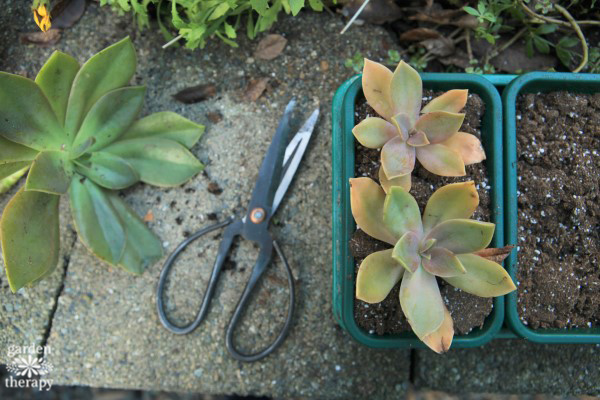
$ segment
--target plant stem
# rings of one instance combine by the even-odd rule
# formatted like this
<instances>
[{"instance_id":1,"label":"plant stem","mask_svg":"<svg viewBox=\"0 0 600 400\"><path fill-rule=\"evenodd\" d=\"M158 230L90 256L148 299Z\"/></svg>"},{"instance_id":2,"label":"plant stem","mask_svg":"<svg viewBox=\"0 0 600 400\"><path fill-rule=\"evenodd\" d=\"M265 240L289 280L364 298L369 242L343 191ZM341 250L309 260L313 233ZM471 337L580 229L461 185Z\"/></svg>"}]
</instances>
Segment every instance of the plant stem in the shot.
<instances>
[{"instance_id":1,"label":"plant stem","mask_svg":"<svg viewBox=\"0 0 600 400\"><path fill-rule=\"evenodd\" d=\"M345 26L340 33L340 34L344 34L346 31L353 23L362 12L369 2L371 0L365 0L361 6L355 13Z\"/></svg>"},{"instance_id":2,"label":"plant stem","mask_svg":"<svg viewBox=\"0 0 600 400\"><path fill-rule=\"evenodd\" d=\"M170 46L178 41L184 37L181 35L179 35L177 36L168 42L163 45L162 48L164 49Z\"/></svg>"},{"instance_id":3,"label":"plant stem","mask_svg":"<svg viewBox=\"0 0 600 400\"><path fill-rule=\"evenodd\" d=\"M524 11L526 13L532 17L538 19L542 20L546 22L555 24L563 26L571 27L573 25L564 21L549 17L544 16L537 13L530 9L522 0L518 0L519 4ZM578 25L600 25L600 21L588 20L582 21L576 21ZM566 11L565 9L558 5L554 3L555 9L559 7Z\"/></svg>"},{"instance_id":4,"label":"plant stem","mask_svg":"<svg viewBox=\"0 0 600 400\"><path fill-rule=\"evenodd\" d=\"M500 54L512 45L519 39L520 39L527 30L526 26L525 28L523 28L515 35L509 40L500 47L497 49L489 56L488 61L493 58L494 58Z\"/></svg>"},{"instance_id":5,"label":"plant stem","mask_svg":"<svg viewBox=\"0 0 600 400\"><path fill-rule=\"evenodd\" d=\"M473 55L471 45L471 40L470 29L465 29L466 43L468 57L470 63L473 59Z\"/></svg>"},{"instance_id":6,"label":"plant stem","mask_svg":"<svg viewBox=\"0 0 600 400\"><path fill-rule=\"evenodd\" d=\"M577 22L567 10L561 6L557 4L553 5L569 22L579 38L580 39L583 51L583 57L581 62L577 68L576 68L571 72L575 73L580 72L584 68L588 61L588 49L587 42L579 25Z\"/></svg>"}]
</instances>

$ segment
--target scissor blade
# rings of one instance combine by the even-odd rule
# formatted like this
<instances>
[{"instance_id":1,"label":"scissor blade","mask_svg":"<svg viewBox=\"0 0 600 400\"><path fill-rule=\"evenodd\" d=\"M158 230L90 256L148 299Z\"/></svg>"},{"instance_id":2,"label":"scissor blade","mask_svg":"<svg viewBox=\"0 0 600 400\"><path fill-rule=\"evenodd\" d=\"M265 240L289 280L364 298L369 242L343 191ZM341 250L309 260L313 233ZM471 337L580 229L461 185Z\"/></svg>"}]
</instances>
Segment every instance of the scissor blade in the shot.
<instances>
[{"instance_id":1,"label":"scissor blade","mask_svg":"<svg viewBox=\"0 0 600 400\"><path fill-rule=\"evenodd\" d=\"M273 214L268 208L269 204L272 204L276 188L277 183L281 181L282 165L288 135L290 131L290 121L293 110L295 106L295 100L293 99L287 105L261 165L258 176L249 205L247 215L255 208L265 208L269 217Z\"/></svg>"},{"instance_id":2,"label":"scissor blade","mask_svg":"<svg viewBox=\"0 0 600 400\"><path fill-rule=\"evenodd\" d=\"M292 181L296 173L313 132L319 115L319 109L317 108L306 121L295 136L292 139L286 148L284 157L283 166L285 170L283 174L279 185L274 196L272 208L272 214L275 213Z\"/></svg>"}]
</instances>

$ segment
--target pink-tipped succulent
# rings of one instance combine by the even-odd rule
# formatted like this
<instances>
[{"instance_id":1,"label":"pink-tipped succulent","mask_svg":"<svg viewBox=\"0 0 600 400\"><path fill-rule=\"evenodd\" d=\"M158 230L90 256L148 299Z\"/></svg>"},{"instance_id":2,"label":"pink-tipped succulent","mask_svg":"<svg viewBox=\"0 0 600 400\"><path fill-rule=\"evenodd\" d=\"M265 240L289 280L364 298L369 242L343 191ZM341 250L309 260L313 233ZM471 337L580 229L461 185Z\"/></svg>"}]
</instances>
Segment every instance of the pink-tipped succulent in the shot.
<instances>
[{"instance_id":1,"label":"pink-tipped succulent","mask_svg":"<svg viewBox=\"0 0 600 400\"><path fill-rule=\"evenodd\" d=\"M458 112L465 107L469 90L451 90L434 99L421 109L422 93L422 81L417 71L401 60L393 74L387 67L378 63L365 59L362 80L363 91L369 105L384 119L370 116L354 127L353 134L362 145L371 148L381 148L381 163L379 178L385 191L395 185L410 189L410 175L414 168L416 158L428 171L441 176L465 176L465 165L481 162L485 158L485 154L480 142L474 135L459 131L465 116Z\"/></svg>"},{"instance_id":2,"label":"pink-tipped succulent","mask_svg":"<svg viewBox=\"0 0 600 400\"><path fill-rule=\"evenodd\" d=\"M434 192L427 204L422 218L416 201L404 188L397 186L390 187L387 193L370 178L356 178L350 180L352 213L359 227L369 235L393 245L392 249L375 252L366 257L359 268L356 285L356 298L369 303L382 302L401 279L400 296L401 308L415 334L434 351L441 353L449 349L454 335L453 322L439 291L436 276L469 293L483 297L501 296L516 289L515 285L503 267L495 262L475 254L488 246L494 233L494 224L469 219L479 204L478 194L472 181L446 185Z\"/></svg>"}]
</instances>

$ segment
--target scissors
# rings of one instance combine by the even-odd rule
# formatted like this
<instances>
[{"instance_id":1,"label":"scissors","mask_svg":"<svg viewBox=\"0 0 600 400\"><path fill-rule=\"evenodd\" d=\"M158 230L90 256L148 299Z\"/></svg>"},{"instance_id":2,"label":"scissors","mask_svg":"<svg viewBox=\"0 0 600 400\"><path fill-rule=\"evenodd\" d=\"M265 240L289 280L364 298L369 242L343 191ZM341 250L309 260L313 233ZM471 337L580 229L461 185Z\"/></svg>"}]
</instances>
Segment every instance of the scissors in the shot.
<instances>
[{"instance_id":1,"label":"scissors","mask_svg":"<svg viewBox=\"0 0 600 400\"><path fill-rule=\"evenodd\" d=\"M240 361L251 362L259 360L270 354L282 343L290 329L295 300L293 275L289 265L281 249L268 230L269 221L277 210L297 170L312 134L319 115L319 108L315 109L286 146L287 138L291 130L290 121L296 100L291 100L286 107L261 166L247 211L243 218L237 219L231 217L224 221L204 228L191 235L177 246L167 259L161 272L157 288L157 309L160 320L164 327L176 334L186 334L192 332L202 321L206 315L215 290L218 279L234 238L238 236L258 244L260 250L257 260L251 272L249 280L237 304L226 330L226 347L232 357ZM244 354L237 350L233 343L233 332L252 291L270 263L274 248L285 269L289 288L289 303L286 319L283 327L273 342L262 350L252 354ZM162 297L167 276L178 255L191 243L202 236L222 227L226 227L218 251L207 288L199 310L193 322L185 326L177 326L167 318Z\"/></svg>"}]
</instances>

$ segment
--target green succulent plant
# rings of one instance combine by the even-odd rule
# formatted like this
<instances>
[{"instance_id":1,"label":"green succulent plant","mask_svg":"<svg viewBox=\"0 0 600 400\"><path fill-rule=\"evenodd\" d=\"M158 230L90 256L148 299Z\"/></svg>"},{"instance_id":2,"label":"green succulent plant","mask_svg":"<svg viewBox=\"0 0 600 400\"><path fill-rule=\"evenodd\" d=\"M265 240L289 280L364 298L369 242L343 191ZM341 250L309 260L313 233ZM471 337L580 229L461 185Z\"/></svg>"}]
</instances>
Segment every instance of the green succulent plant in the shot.
<instances>
[{"instance_id":1,"label":"green succulent plant","mask_svg":"<svg viewBox=\"0 0 600 400\"><path fill-rule=\"evenodd\" d=\"M385 191L393 185L405 187L409 191L411 184L411 175L417 158L426 170L441 176L465 176L465 165L481 162L485 158L485 153L478 138L473 135L459 131L464 119L464 114L457 113L465 107L468 95L468 90L451 90L434 99L421 109L422 97L422 81L418 72L402 60L393 73L384 65L365 59L362 78L363 91L369 105L383 118L373 117L366 118L353 128L354 137L364 146L370 148L381 148L381 166L379 170L379 179Z\"/></svg>"},{"instance_id":2,"label":"green succulent plant","mask_svg":"<svg viewBox=\"0 0 600 400\"><path fill-rule=\"evenodd\" d=\"M42 68L34 81L17 75L0 72L0 179L12 176L17 172L29 167L26 182L4 209L0 223L2 250L9 284L13 292L50 274L57 265L59 253L59 197L68 193L76 229L84 245L102 260L138 275L162 256L162 244L114 190L126 188L139 181L164 187L179 186L204 168L189 150L202 135L204 128L172 112L159 112L137 120L143 104L145 88L141 86L126 87L136 70L136 55L131 40L127 38L97 53L81 66L73 57L55 51Z\"/></svg>"},{"instance_id":3,"label":"green succulent plant","mask_svg":"<svg viewBox=\"0 0 600 400\"><path fill-rule=\"evenodd\" d=\"M378 184L369 178L350 179L352 212L358 226L368 235L392 245L391 249L375 252L365 258L359 268L356 284L356 298L369 303L377 303L383 301L395 285L401 281L399 298L402 309L413 331L425 344L438 353L447 351L450 347L454 332L452 318L444 303L436 280L436 276L469 293L483 297L501 296L516 289L509 275L500 264L475 254L489 246L496 226L492 223L480 222L469 219L479 204L478 194L472 181L450 184L438 189L429 199L422 218L416 200L401 186L392 186L386 194Z\"/></svg>"}]
</instances>

